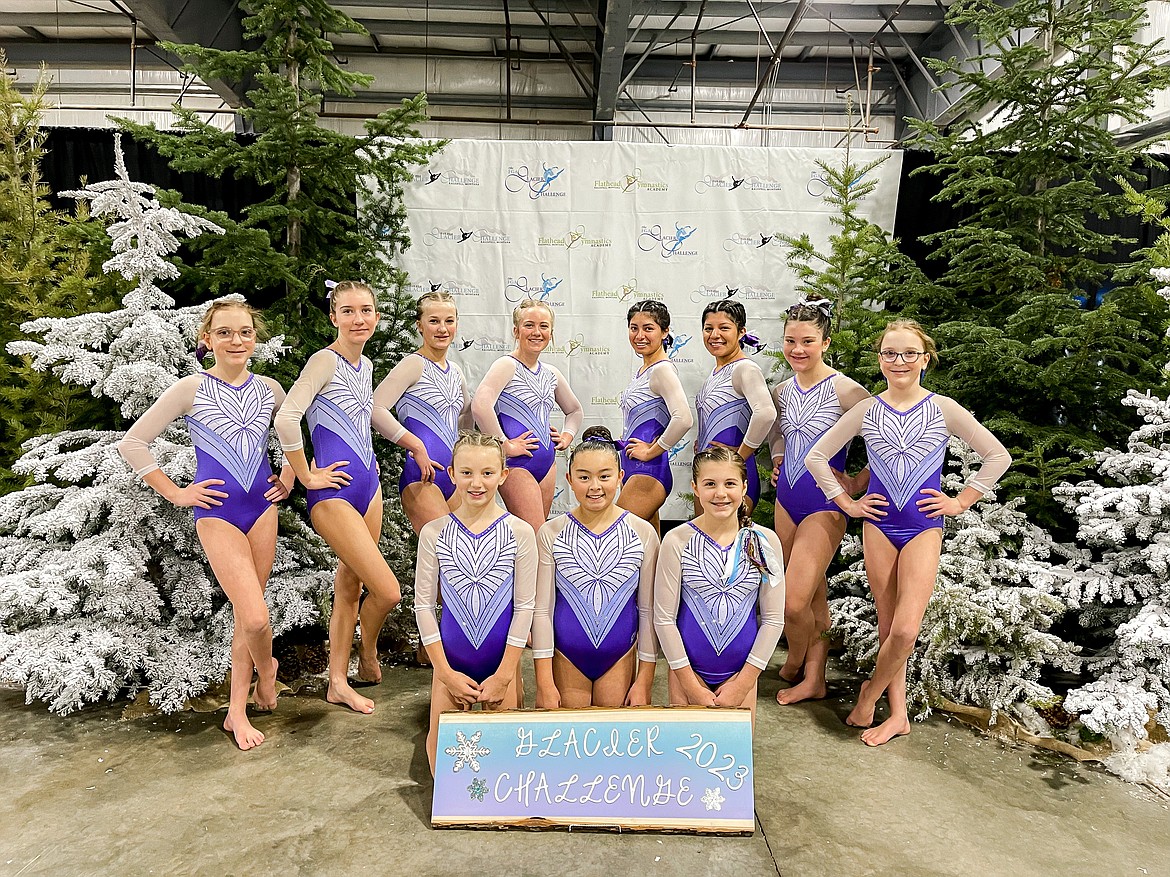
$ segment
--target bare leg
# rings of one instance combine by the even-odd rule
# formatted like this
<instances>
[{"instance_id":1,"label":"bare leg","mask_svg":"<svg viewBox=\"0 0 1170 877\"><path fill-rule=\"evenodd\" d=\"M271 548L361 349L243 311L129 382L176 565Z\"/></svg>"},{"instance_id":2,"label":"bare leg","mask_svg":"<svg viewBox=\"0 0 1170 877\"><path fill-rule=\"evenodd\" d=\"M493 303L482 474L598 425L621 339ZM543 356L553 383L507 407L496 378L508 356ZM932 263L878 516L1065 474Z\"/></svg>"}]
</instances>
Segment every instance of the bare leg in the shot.
<instances>
[{"instance_id":1,"label":"bare leg","mask_svg":"<svg viewBox=\"0 0 1170 877\"><path fill-rule=\"evenodd\" d=\"M381 499L378 493L363 518L345 499L331 499L316 503L311 512L313 526L338 556L340 561L335 579L335 598L330 623L329 685L327 695L329 702L347 705L358 712L369 713L373 711L373 702L354 691L348 681L348 667L362 584L381 605L396 606L401 597L398 582L378 549L377 538L381 523Z\"/></svg>"},{"instance_id":2,"label":"bare leg","mask_svg":"<svg viewBox=\"0 0 1170 877\"><path fill-rule=\"evenodd\" d=\"M439 487L432 483L415 482L406 486L401 494L403 509L409 520L416 535L420 532L424 525L449 513L448 503Z\"/></svg>"},{"instance_id":3,"label":"bare leg","mask_svg":"<svg viewBox=\"0 0 1170 877\"><path fill-rule=\"evenodd\" d=\"M791 558L786 566L785 629L790 651L784 668L803 667L803 679L796 685L777 694L777 702L784 706L806 700L824 698L828 690L825 680L828 646L822 635L826 628L818 627L812 604L825 579L825 572L844 534L846 522L843 515L830 512L819 512L808 516L798 525Z\"/></svg>"},{"instance_id":4,"label":"bare leg","mask_svg":"<svg viewBox=\"0 0 1170 877\"><path fill-rule=\"evenodd\" d=\"M774 528L781 543L783 551L783 561L786 568L792 557L797 528L785 508L777 501L774 505ZM793 651L793 645L786 631L785 636L788 652L785 662L779 670L779 678L785 682L794 683L798 680L803 662L803 656L794 656Z\"/></svg>"},{"instance_id":5,"label":"bare leg","mask_svg":"<svg viewBox=\"0 0 1170 877\"><path fill-rule=\"evenodd\" d=\"M886 536L872 524L866 522L863 526L863 545L866 576L875 603L878 625L879 647L887 638L897 598L897 576L899 553ZM875 706L880 696L869 698L866 695L871 683L863 682L854 708L846 718L845 723L855 727L868 728L873 724Z\"/></svg>"},{"instance_id":6,"label":"bare leg","mask_svg":"<svg viewBox=\"0 0 1170 877\"><path fill-rule=\"evenodd\" d=\"M466 711L469 707L451 697L446 687L441 684L436 677L432 674L430 716L430 720L426 742L426 748L431 772L434 777L436 763L439 716L442 712L455 711Z\"/></svg>"},{"instance_id":7,"label":"bare leg","mask_svg":"<svg viewBox=\"0 0 1170 877\"><path fill-rule=\"evenodd\" d=\"M560 651L553 651L552 668L554 682L561 696L561 707L574 709L593 706L593 682L565 658Z\"/></svg>"},{"instance_id":8,"label":"bare leg","mask_svg":"<svg viewBox=\"0 0 1170 877\"><path fill-rule=\"evenodd\" d=\"M358 622L360 634L358 648L358 664L357 677L364 681L380 683L383 677L377 651L377 640L387 617L399 602L400 595L397 589L390 595L369 589L364 600L360 602ZM383 516L383 505L380 491L374 498L364 517L365 523L376 546L379 541Z\"/></svg>"},{"instance_id":9,"label":"bare leg","mask_svg":"<svg viewBox=\"0 0 1170 877\"><path fill-rule=\"evenodd\" d=\"M232 605L234 624L232 644L232 664L228 714L223 727L234 735L237 745L244 751L263 743L264 735L249 722L246 710L253 668L257 670L257 707L270 710L276 705L275 685L276 663L272 656L272 631L263 592L274 554L277 517L275 508L266 512L247 535L225 520L214 518L203 518L196 522L197 532L216 578ZM265 557L269 559L264 569L258 569L257 559L262 565Z\"/></svg>"},{"instance_id":10,"label":"bare leg","mask_svg":"<svg viewBox=\"0 0 1170 877\"><path fill-rule=\"evenodd\" d=\"M638 665L635 651L632 647L628 652L600 677L593 682L592 705L606 707L620 707L624 705L626 697L634 680Z\"/></svg>"},{"instance_id":11,"label":"bare leg","mask_svg":"<svg viewBox=\"0 0 1170 877\"><path fill-rule=\"evenodd\" d=\"M554 464L539 483L541 498L543 505L543 514L542 523L548 520L556 489L556 478L557 468ZM539 527L533 528L539 530Z\"/></svg>"},{"instance_id":12,"label":"bare leg","mask_svg":"<svg viewBox=\"0 0 1170 877\"><path fill-rule=\"evenodd\" d=\"M547 519L541 485L536 482L531 473L522 468L510 469L506 481L500 486L499 491L509 512L523 520L538 531Z\"/></svg>"},{"instance_id":13,"label":"bare leg","mask_svg":"<svg viewBox=\"0 0 1170 877\"><path fill-rule=\"evenodd\" d=\"M623 485L616 502L617 506L634 514L650 523L660 532L659 510L666 499L666 491L662 484L656 479L648 475L632 475Z\"/></svg>"}]
</instances>

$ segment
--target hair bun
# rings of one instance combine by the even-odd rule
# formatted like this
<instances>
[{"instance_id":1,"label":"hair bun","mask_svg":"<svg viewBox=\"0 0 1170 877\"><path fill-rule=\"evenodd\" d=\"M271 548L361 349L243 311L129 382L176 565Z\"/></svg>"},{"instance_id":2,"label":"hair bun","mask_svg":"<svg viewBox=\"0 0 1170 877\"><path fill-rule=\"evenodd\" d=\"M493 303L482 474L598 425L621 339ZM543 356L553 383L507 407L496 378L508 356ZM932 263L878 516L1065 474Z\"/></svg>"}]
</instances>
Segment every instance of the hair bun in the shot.
<instances>
[{"instance_id":1,"label":"hair bun","mask_svg":"<svg viewBox=\"0 0 1170 877\"><path fill-rule=\"evenodd\" d=\"M612 444L616 444L609 429L603 425L596 425L588 428L582 433L581 442L596 441Z\"/></svg>"}]
</instances>

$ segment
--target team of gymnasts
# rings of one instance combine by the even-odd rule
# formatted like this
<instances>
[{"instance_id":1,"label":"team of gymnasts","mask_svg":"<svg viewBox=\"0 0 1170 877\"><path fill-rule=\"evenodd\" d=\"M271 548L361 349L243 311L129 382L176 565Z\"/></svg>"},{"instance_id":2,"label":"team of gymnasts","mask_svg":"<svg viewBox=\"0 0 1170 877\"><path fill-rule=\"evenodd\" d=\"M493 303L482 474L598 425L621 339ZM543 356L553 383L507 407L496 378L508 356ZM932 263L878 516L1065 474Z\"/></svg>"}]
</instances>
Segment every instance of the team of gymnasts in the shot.
<instances>
[{"instance_id":1,"label":"team of gymnasts","mask_svg":"<svg viewBox=\"0 0 1170 877\"><path fill-rule=\"evenodd\" d=\"M359 630L357 677L380 682L376 637L402 591L378 548L383 501L371 429L408 451L399 486L404 509L418 537L414 612L433 675L428 753L433 770L438 713L452 709L521 707L525 701L518 668L524 647L533 647L537 708L648 705L659 649L669 665L669 703L755 709L757 684L785 630L788 644L779 704L824 697L829 621L825 573L851 517L862 518L865 567L880 623L877 663L846 720L871 747L907 733L906 669L936 577L944 516L959 514L992 488L1011 463L1002 444L957 403L923 388L922 374L938 360L934 342L916 322L890 322L876 344L886 388L876 396L825 363L832 322L829 301L804 301L787 310L782 350L793 374L771 393L759 366L744 353L746 310L734 299L712 303L701 313L703 340L715 363L695 399L698 425L691 484L697 516L660 538L658 512L673 488L669 455L696 423L670 356L671 316L662 301L640 301L627 312L629 343L642 360L620 399L625 428L618 441L603 427L590 427L576 443L584 412L562 372L540 358L553 337L554 313L541 301L523 300L513 313L514 352L495 360L473 392L448 353L457 333L458 311L449 293L421 295L415 312L422 343L373 388L371 362L362 353L379 320L374 293L359 281L336 284L328 299L337 341L311 356L287 396L278 383L248 370L263 325L259 314L241 301L212 303L198 333L214 365L173 384L127 433L118 449L146 483L175 505L194 507L197 533L235 615L229 707L224 727L245 750L265 740L245 712L254 671L256 708L275 707L277 666L264 590L275 557L276 507L299 481L306 487L311 523L338 556L331 618L327 700L367 714L375 708L348 680L355 625ZM149 445L179 415L188 423L197 461L194 483L179 488L158 466ZM964 439L984 462L956 497L941 492L942 461L951 435ZM771 452L776 493L774 530L751 522L761 489L754 455L766 443ZM549 521L558 451L568 451L566 479L577 505ZM844 470L847 445L860 434L869 465L853 477ZM273 424L284 452L284 466L275 474L267 452ZM874 726L875 707L885 694L890 716ZM307 419L312 456L303 447L302 421ZM551 421L554 406L564 414L560 430Z\"/></svg>"}]
</instances>

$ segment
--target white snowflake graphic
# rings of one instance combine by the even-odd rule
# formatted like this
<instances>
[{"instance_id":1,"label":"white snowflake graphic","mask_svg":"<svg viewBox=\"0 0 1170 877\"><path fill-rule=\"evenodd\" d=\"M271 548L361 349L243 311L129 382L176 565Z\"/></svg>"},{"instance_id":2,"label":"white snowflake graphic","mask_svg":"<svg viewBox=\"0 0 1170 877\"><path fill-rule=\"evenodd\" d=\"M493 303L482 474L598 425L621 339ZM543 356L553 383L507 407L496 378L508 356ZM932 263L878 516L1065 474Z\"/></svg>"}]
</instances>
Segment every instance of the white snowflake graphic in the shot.
<instances>
[{"instance_id":1,"label":"white snowflake graphic","mask_svg":"<svg viewBox=\"0 0 1170 877\"><path fill-rule=\"evenodd\" d=\"M721 810L722 803L726 800L716 787L715 789L706 789L704 794L701 800L707 811L716 810Z\"/></svg>"},{"instance_id":2,"label":"white snowflake graphic","mask_svg":"<svg viewBox=\"0 0 1170 877\"><path fill-rule=\"evenodd\" d=\"M479 758L490 754L490 749L478 745L483 732L478 730L468 739L462 731L456 731L457 745L443 749L445 754L456 758L453 768L453 772L459 772L465 765L469 765L474 772L478 772L480 768Z\"/></svg>"}]
</instances>

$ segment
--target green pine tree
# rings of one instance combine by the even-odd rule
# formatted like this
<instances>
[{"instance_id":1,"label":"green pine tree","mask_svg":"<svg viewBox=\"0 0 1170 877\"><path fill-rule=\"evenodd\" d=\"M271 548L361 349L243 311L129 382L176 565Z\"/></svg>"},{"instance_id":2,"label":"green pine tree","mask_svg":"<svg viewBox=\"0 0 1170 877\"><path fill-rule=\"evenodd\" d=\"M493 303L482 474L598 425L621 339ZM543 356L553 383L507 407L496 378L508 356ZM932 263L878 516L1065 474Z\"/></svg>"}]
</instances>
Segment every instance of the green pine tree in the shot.
<instances>
[{"instance_id":1,"label":"green pine tree","mask_svg":"<svg viewBox=\"0 0 1170 877\"><path fill-rule=\"evenodd\" d=\"M1122 198L1105 187L1116 178L1134 179L1135 154L1118 146L1108 128L1109 118L1140 122L1158 90L1170 86L1170 71L1160 42L1138 42L1146 11L1144 0L1113 0L1108 4L1029 0L1004 5L990 0L957 0L946 19L975 33L981 53L968 60L932 60L948 91L971 109L970 117L945 129L929 121L911 120L917 146L934 151L936 162L922 171L938 176L942 188L936 200L950 203L964 215L955 228L925 236L944 269L938 284L904 289L890 304L932 328L945 354L932 386L972 409L1011 449L1016 462L1000 488L1005 494L1026 496L1028 510L1041 525L1066 529L1068 525L1050 490L1064 480L1078 481L1093 464L1084 454L1124 440L1132 427L1120 401L1130 387L1161 391L1167 306L1145 285L1114 289L1094 308L1096 291L1112 281L1108 263L1124 239L1099 227L1124 209Z\"/></svg>"},{"instance_id":2,"label":"green pine tree","mask_svg":"<svg viewBox=\"0 0 1170 877\"><path fill-rule=\"evenodd\" d=\"M400 188L416 166L424 164L442 144L408 142L425 116L425 100L422 94L367 121L361 137L333 131L319 124L325 95L353 95L373 79L338 65L326 33L364 33L360 25L322 0L252 0L242 3L247 50L225 51L193 45L164 44L187 61L187 71L202 77L251 84L239 114L255 136L241 138L205 123L196 113L176 106L178 134L121 120L122 127L153 145L175 170L257 182L270 196L246 208L241 222L221 240L210 242L193 266L210 292L239 292L259 300L276 299L269 311L274 325L296 349L309 351L326 345L334 336L324 308L325 280L364 279L381 292L384 330L370 352L382 369L394 363L377 361L403 352L404 336L409 340L412 315L402 297L403 277L380 254L408 245ZM280 377L291 380L300 361L292 356ZM360 217L356 208L358 197L376 207Z\"/></svg>"},{"instance_id":3,"label":"green pine tree","mask_svg":"<svg viewBox=\"0 0 1170 877\"><path fill-rule=\"evenodd\" d=\"M84 214L75 220L52 209L40 170L46 133L40 126L49 79L43 72L29 95L20 94L12 77L0 71L0 296L4 312L0 327L0 494L26 486L30 480L13 472L11 466L21 454L24 441L39 435L87 427L102 428L111 425L116 414L80 387L64 384L53 372L34 370L30 357L8 354L7 343L24 338L21 324L42 317L63 317L113 307L113 300L99 270L93 271L81 226L85 224ZM8 65L0 52L0 68Z\"/></svg>"}]
</instances>

